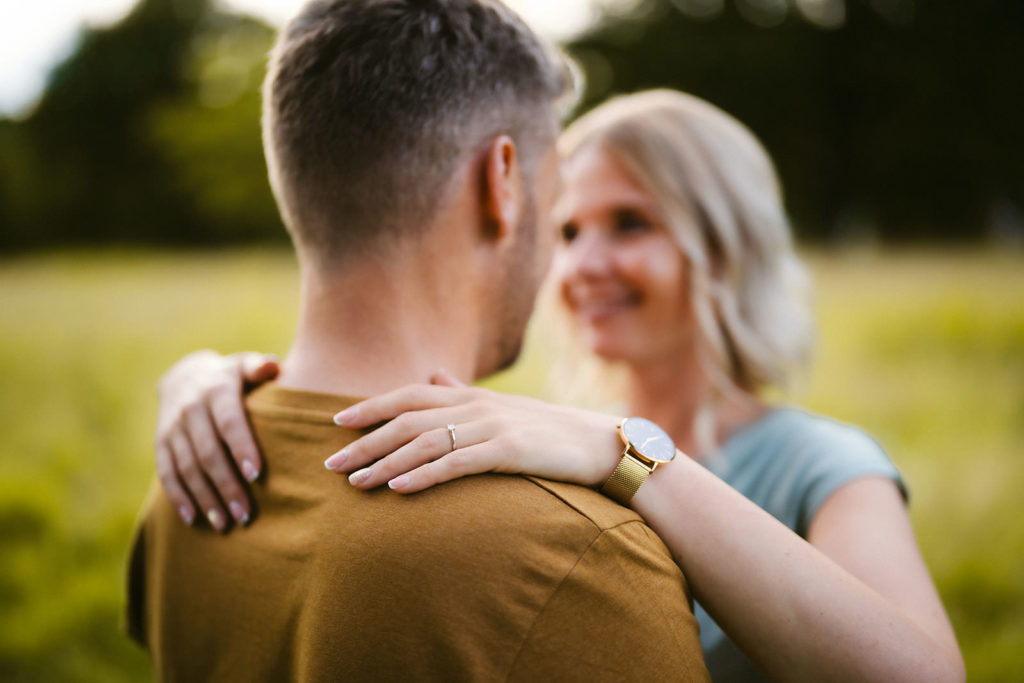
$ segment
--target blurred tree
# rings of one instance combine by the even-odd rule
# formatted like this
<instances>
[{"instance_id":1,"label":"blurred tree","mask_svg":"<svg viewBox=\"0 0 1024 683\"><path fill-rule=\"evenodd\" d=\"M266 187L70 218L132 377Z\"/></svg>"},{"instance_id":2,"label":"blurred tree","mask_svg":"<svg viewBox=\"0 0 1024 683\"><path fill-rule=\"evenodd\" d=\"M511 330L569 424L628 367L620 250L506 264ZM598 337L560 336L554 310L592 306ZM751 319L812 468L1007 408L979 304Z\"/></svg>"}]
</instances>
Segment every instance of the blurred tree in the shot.
<instances>
[{"instance_id":1,"label":"blurred tree","mask_svg":"<svg viewBox=\"0 0 1024 683\"><path fill-rule=\"evenodd\" d=\"M863 235L891 240L974 240L983 238L992 215L1000 217L997 232L1019 232L1024 201L1024 128L1018 124L1024 105L1023 1L1007 0L638 0L610 5L602 22L567 46L588 76L581 112L613 94L654 87L673 87L703 96L746 122L764 142L777 162L796 227L804 239L841 240ZM259 21L219 11L212 0L144 0L116 27L84 31L77 51L53 72L48 88L31 117L19 122L0 120L0 250L61 244L138 243L208 244L285 238L266 180L259 135L259 86L273 32Z\"/></svg>"},{"instance_id":2,"label":"blurred tree","mask_svg":"<svg viewBox=\"0 0 1024 683\"><path fill-rule=\"evenodd\" d=\"M1024 167L1017 158L1024 144L1019 112L1024 108L1024 82L1019 73L1024 57L1019 38L1024 27L1024 4L1015 0L790 0L646 0L625 16L614 15L568 45L589 78L581 110L588 109L610 95L654 87L673 87L704 97L748 123L773 154L787 189L788 205L804 237L841 239L863 229L885 239L978 239L993 205L1003 200L1024 207Z\"/></svg>"},{"instance_id":3,"label":"blurred tree","mask_svg":"<svg viewBox=\"0 0 1024 683\"><path fill-rule=\"evenodd\" d=\"M265 177L259 139L258 84L274 31L259 21L211 10L211 0L142 0L122 22L110 28L85 30L75 53L52 73L46 92L30 117L22 123L4 122L0 129L0 221L0 246L17 248L58 243L215 243L281 233Z\"/></svg>"},{"instance_id":4,"label":"blurred tree","mask_svg":"<svg viewBox=\"0 0 1024 683\"><path fill-rule=\"evenodd\" d=\"M161 100L151 111L147 120L148 140L171 171L166 181L174 192L185 198L196 216L196 231L188 237L196 241L223 242L283 238L284 233L268 183L262 149L260 124L261 104L259 87L264 75L266 56L274 37L273 30L256 20L223 14L210 14L195 37L185 71L187 90L178 96Z\"/></svg>"},{"instance_id":5,"label":"blurred tree","mask_svg":"<svg viewBox=\"0 0 1024 683\"><path fill-rule=\"evenodd\" d=\"M19 169L34 191L20 198L21 229L16 235L28 243L116 241L173 235L177 225L188 224L187 207L159 180L167 172L146 142L142 123L146 110L158 99L183 89L182 66L191 36L202 14L208 10L208 0L143 0L120 24L111 28L84 31L77 52L53 71L46 91L32 116L21 126L36 162Z\"/></svg>"}]
</instances>

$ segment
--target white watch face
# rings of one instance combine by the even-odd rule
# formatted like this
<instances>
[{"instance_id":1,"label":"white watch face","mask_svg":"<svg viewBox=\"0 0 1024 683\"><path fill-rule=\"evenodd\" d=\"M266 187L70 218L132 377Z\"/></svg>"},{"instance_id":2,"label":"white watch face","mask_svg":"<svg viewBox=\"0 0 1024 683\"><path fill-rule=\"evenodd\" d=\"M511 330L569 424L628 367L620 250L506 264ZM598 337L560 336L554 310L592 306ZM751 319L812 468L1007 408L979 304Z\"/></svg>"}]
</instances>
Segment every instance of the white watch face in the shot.
<instances>
[{"instance_id":1,"label":"white watch face","mask_svg":"<svg viewBox=\"0 0 1024 683\"><path fill-rule=\"evenodd\" d=\"M635 450L645 458L657 463L668 463L675 457L675 446L668 434L652 421L642 418L633 417L625 420L622 425L622 433Z\"/></svg>"}]
</instances>

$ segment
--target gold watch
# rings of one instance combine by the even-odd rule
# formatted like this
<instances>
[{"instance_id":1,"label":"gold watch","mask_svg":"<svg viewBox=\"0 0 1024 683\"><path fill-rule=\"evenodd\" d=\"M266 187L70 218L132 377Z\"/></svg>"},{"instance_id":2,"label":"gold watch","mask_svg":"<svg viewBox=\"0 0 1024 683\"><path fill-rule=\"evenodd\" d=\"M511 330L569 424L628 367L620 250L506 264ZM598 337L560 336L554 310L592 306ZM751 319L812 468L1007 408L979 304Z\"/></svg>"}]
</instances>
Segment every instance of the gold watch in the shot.
<instances>
[{"instance_id":1,"label":"gold watch","mask_svg":"<svg viewBox=\"0 0 1024 683\"><path fill-rule=\"evenodd\" d=\"M653 422L644 418L633 417L624 419L618 427L618 434L626 446L620 462L599 491L622 505L627 505L648 476L659 465L671 462L676 454L675 445L666 432Z\"/></svg>"}]
</instances>

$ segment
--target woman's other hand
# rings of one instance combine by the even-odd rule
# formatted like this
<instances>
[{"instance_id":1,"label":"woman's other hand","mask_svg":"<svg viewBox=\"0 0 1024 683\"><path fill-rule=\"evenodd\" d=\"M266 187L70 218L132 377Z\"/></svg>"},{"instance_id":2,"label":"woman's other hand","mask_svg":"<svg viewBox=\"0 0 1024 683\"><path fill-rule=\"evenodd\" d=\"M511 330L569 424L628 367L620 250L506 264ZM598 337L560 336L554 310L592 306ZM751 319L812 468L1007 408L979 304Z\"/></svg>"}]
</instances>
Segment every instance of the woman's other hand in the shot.
<instances>
[{"instance_id":1,"label":"woman's other hand","mask_svg":"<svg viewBox=\"0 0 1024 683\"><path fill-rule=\"evenodd\" d=\"M440 370L430 385L416 384L361 402L335 416L335 423L350 428L363 428L387 421L384 425L357 440L326 460L327 469L350 474L350 481L358 488L369 489L386 483L397 492L411 493L463 476L487 472L530 475L591 486L600 485L608 478L620 459L623 448L616 429L621 417L542 402L534 399L466 386ZM455 449L448 425L454 425Z\"/></svg>"},{"instance_id":2,"label":"woman's other hand","mask_svg":"<svg viewBox=\"0 0 1024 683\"><path fill-rule=\"evenodd\" d=\"M251 507L242 477L252 483L261 471L261 459L246 416L243 403L244 392L277 376L279 367L276 357L252 352L223 356L211 351L198 351L182 358L158 382L160 404L155 444L157 473L167 496L186 524L192 524L199 510L217 532L228 531L228 512L237 524L249 522Z\"/></svg>"}]
</instances>

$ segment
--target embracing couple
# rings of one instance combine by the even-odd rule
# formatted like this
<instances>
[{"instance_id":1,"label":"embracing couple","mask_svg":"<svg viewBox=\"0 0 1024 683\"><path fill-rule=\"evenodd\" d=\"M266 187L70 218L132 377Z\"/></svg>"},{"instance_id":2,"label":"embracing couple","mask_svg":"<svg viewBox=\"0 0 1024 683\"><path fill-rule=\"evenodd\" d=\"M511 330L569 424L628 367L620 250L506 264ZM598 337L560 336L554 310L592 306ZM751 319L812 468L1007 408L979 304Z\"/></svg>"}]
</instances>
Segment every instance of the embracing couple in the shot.
<instances>
[{"instance_id":1,"label":"embracing couple","mask_svg":"<svg viewBox=\"0 0 1024 683\"><path fill-rule=\"evenodd\" d=\"M900 474L874 440L853 427L762 399L763 390L785 386L809 352L811 325L799 294L801 279L772 163L751 133L721 110L680 92L656 91L611 100L558 133L559 117L572 83L561 57L497 0L317 0L302 7L274 47L264 92L264 146L273 190L298 254L301 277L300 315L293 345L282 364L258 355L192 354L162 380L156 486L142 514L129 569L128 630L151 652L159 678L170 680L552 680L758 680L962 680L964 670L955 637L915 543ZM575 381L586 377L624 408L620 417L467 386L513 362L544 278L577 347L565 355Z\"/></svg>"}]
</instances>

